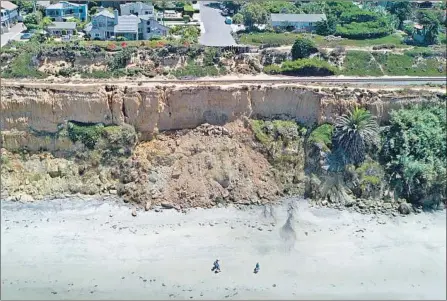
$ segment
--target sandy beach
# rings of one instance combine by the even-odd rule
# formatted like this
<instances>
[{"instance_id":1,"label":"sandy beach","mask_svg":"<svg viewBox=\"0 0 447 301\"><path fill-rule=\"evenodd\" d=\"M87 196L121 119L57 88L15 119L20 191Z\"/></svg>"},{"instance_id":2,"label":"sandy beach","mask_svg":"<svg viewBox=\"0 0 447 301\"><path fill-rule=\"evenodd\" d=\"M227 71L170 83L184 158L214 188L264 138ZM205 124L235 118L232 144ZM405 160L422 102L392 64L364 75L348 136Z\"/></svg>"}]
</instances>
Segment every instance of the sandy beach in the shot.
<instances>
[{"instance_id":1,"label":"sandy beach","mask_svg":"<svg viewBox=\"0 0 447 301\"><path fill-rule=\"evenodd\" d=\"M236 299L446 299L446 211L392 218L384 216L363 215L330 209L309 208L305 200L296 200L297 208L291 230L283 227L287 218L287 204L276 207L271 214L258 207L246 210L238 210L234 208L196 209L183 213L174 210L150 211L139 211L136 217L131 216L131 209L118 202L71 198L26 204L2 201L1 232L1 299ZM222 272L214 275L210 270L215 259L220 259ZM253 274L255 263L260 262L260 273Z\"/></svg>"}]
</instances>

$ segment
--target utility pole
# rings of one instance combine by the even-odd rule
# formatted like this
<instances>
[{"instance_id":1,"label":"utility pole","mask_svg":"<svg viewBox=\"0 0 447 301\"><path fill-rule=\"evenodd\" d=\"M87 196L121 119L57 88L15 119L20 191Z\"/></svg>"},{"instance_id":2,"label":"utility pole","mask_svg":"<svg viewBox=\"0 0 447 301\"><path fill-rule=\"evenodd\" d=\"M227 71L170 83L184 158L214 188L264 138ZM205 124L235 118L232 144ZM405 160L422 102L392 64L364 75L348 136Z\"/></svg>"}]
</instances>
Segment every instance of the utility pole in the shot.
<instances>
[{"instance_id":1,"label":"utility pole","mask_svg":"<svg viewBox=\"0 0 447 301\"><path fill-rule=\"evenodd\" d=\"M37 1L38 0L33 0L33 12L35 15L37 8L36 10L37 3L36 5Z\"/></svg>"}]
</instances>

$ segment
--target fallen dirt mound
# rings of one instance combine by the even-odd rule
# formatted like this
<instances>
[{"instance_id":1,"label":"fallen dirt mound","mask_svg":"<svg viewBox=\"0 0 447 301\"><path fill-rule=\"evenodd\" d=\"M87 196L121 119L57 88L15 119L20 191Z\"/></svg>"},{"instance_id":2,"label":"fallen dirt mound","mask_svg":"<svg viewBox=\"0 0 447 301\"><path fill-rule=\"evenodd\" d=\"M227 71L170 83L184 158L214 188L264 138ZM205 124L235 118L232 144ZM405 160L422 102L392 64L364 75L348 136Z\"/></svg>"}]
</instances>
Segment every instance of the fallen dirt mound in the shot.
<instances>
[{"instance_id":1,"label":"fallen dirt mound","mask_svg":"<svg viewBox=\"0 0 447 301\"><path fill-rule=\"evenodd\" d=\"M193 130L172 131L161 134L151 141L138 144L129 158L121 157L110 163L103 162L106 154L98 150L77 152L74 156L60 158L48 153L34 154L24 153L10 153L2 148L2 196L24 202L47 197L56 198L78 193L88 195L118 194L126 202L138 204L147 210L156 205L161 205L166 208L210 207L229 203L246 204L262 204L278 200L283 189L276 178L272 166L261 152L257 151L252 133L248 125L239 120L222 127L204 124Z\"/></svg>"},{"instance_id":2,"label":"fallen dirt mound","mask_svg":"<svg viewBox=\"0 0 447 301\"><path fill-rule=\"evenodd\" d=\"M245 128L239 120L224 127L205 124L193 130L179 131L160 135L153 141L139 144L132 159L125 163L120 170L120 182L117 193L127 201L139 203L145 206L148 202L152 205L161 205L165 207L183 208L190 207L209 207L221 204L231 203L248 204L260 204L275 200L279 197L280 189L274 179L270 170L270 165L264 156L252 149L250 144L253 138L250 130Z\"/></svg>"}]
</instances>

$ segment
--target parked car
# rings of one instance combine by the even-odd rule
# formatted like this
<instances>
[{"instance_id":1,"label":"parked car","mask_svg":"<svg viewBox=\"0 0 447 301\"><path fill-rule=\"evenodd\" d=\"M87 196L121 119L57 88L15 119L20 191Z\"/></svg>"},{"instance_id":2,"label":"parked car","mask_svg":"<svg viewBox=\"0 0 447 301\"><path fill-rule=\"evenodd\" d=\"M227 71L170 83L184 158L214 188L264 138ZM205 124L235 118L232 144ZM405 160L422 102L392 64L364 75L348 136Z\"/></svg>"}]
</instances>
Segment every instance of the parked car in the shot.
<instances>
[{"instance_id":1,"label":"parked car","mask_svg":"<svg viewBox=\"0 0 447 301\"><path fill-rule=\"evenodd\" d=\"M225 24L231 25L233 21L232 22L232 18L228 17L226 17L225 22Z\"/></svg>"},{"instance_id":2,"label":"parked car","mask_svg":"<svg viewBox=\"0 0 447 301\"><path fill-rule=\"evenodd\" d=\"M21 35L20 39L24 40L26 39L30 39L33 35L33 33L25 33Z\"/></svg>"}]
</instances>

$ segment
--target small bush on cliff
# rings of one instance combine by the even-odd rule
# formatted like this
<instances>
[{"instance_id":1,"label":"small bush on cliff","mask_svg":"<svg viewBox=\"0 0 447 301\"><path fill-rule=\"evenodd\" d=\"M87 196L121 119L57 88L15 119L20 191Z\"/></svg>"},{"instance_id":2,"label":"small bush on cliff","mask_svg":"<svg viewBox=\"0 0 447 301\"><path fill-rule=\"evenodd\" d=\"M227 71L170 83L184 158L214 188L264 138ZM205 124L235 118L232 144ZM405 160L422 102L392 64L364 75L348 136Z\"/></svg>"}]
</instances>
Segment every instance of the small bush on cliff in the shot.
<instances>
[{"instance_id":1,"label":"small bush on cliff","mask_svg":"<svg viewBox=\"0 0 447 301\"><path fill-rule=\"evenodd\" d=\"M280 74L282 70L280 65L273 65L268 65L264 67L263 71L267 74Z\"/></svg>"},{"instance_id":2,"label":"small bush on cliff","mask_svg":"<svg viewBox=\"0 0 447 301\"><path fill-rule=\"evenodd\" d=\"M133 51L129 48L125 48L120 51L115 53L111 59L108 63L108 66L110 70L114 71L123 68L125 68L130 61L132 56Z\"/></svg>"},{"instance_id":3,"label":"small bush on cliff","mask_svg":"<svg viewBox=\"0 0 447 301\"><path fill-rule=\"evenodd\" d=\"M133 126L125 124L121 126L111 126L105 127L103 131L103 135L107 141L107 148L111 149L118 148L125 148L129 147L132 148L135 144L137 140L137 135L135 130Z\"/></svg>"},{"instance_id":4,"label":"small bush on cliff","mask_svg":"<svg viewBox=\"0 0 447 301\"><path fill-rule=\"evenodd\" d=\"M348 186L355 195L360 198L381 198L383 190L385 181L385 174L383 169L381 165L377 162L370 160L366 160L368 161L363 162L359 167L355 168L353 166L349 166L347 172Z\"/></svg>"},{"instance_id":5,"label":"small bush on cliff","mask_svg":"<svg viewBox=\"0 0 447 301\"><path fill-rule=\"evenodd\" d=\"M334 128L335 127L331 124L322 124L313 130L306 141L310 144L320 144L323 148L326 152L327 151L331 148L332 144L332 136Z\"/></svg>"},{"instance_id":6,"label":"small bush on cliff","mask_svg":"<svg viewBox=\"0 0 447 301\"><path fill-rule=\"evenodd\" d=\"M71 122L68 125L68 135L70 139L74 142L81 141L88 149L94 149L96 144L102 136L105 127L101 124L83 124Z\"/></svg>"}]
</instances>

